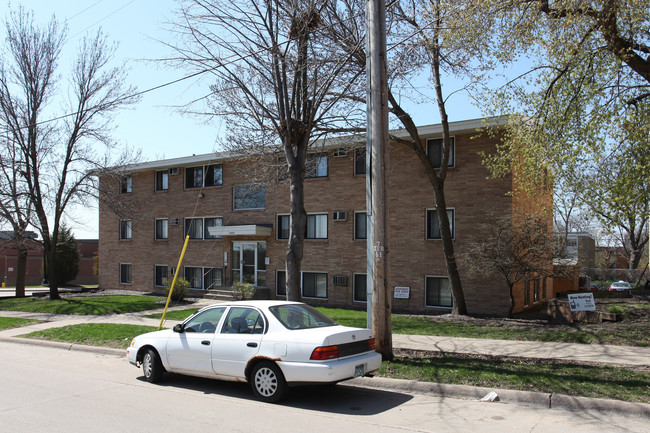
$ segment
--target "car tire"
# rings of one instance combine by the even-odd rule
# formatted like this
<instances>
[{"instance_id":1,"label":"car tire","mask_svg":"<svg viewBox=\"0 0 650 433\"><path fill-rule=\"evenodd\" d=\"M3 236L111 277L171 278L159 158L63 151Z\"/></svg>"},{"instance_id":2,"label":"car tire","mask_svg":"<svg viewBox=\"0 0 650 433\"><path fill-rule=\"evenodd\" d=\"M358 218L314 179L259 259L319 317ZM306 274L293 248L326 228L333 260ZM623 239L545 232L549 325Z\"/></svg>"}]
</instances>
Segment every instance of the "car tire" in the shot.
<instances>
[{"instance_id":1,"label":"car tire","mask_svg":"<svg viewBox=\"0 0 650 433\"><path fill-rule=\"evenodd\" d=\"M288 390L288 386L281 370L276 363L266 361L262 361L254 366L250 375L250 383L255 397L261 401L273 403L278 402L286 396Z\"/></svg>"},{"instance_id":2,"label":"car tire","mask_svg":"<svg viewBox=\"0 0 650 433\"><path fill-rule=\"evenodd\" d=\"M146 380L151 383L157 383L161 378L164 370L159 356L157 352L152 349L148 349L144 354L142 359L142 363L143 373Z\"/></svg>"}]
</instances>

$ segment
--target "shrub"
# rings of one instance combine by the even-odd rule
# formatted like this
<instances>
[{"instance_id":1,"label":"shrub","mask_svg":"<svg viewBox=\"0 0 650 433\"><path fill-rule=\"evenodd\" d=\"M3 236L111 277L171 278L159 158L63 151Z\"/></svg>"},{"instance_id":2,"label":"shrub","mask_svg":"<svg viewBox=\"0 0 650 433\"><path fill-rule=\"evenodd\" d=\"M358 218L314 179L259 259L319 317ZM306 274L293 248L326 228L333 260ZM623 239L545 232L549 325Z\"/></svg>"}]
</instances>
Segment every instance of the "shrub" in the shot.
<instances>
[{"instance_id":1,"label":"shrub","mask_svg":"<svg viewBox=\"0 0 650 433\"><path fill-rule=\"evenodd\" d=\"M255 292L255 288L252 284L248 283L236 282L232 287L233 298L236 300L243 300L252 298Z\"/></svg>"},{"instance_id":2,"label":"shrub","mask_svg":"<svg viewBox=\"0 0 650 433\"><path fill-rule=\"evenodd\" d=\"M188 281L181 277L177 277L176 279L174 288L172 292L171 299L172 300L177 302L183 300L187 291L187 289L190 285ZM169 293L173 280L174 279L169 279L165 286L165 291L169 297Z\"/></svg>"}]
</instances>

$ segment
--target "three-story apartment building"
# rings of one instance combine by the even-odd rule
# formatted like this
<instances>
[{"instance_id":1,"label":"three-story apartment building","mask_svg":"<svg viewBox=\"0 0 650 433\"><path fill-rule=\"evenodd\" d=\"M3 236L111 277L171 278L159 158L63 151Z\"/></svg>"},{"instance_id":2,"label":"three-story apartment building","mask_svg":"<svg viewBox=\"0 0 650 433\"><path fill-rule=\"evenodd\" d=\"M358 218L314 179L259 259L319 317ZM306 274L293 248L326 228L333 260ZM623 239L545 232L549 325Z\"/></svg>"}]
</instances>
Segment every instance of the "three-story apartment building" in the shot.
<instances>
[{"instance_id":1,"label":"three-story apartment building","mask_svg":"<svg viewBox=\"0 0 650 433\"><path fill-rule=\"evenodd\" d=\"M261 185L253 183L237 159L227 154L206 154L144 163L127 168L121 181L99 177L103 190L118 191L119 207L130 209L118 215L112 206L100 203L99 285L103 288L131 288L139 290L161 290L173 273L178 271L196 290L207 290L244 280L267 290L271 299L285 296L285 261L290 213L288 181L280 175L277 180ZM302 269L301 295L306 303L363 307L366 301L366 184L364 143L349 143L343 147L338 138L333 145L324 144L314 147L309 157L310 170L305 181L305 202L308 215ZM389 287L396 288L392 306L395 311L443 313L449 310L452 302L431 185L414 152L405 145L391 143L388 178L389 262ZM453 142L445 191L456 253L461 255L469 240L481 236L480 224L517 211L517 200L512 198L513 176L491 180L479 154L495 152L495 139L477 132L482 125L481 119L451 123ZM511 297L506 285L496 276L469 277L461 266L460 271L469 312L473 314L508 314ZM522 284L515 292L515 311L538 305L552 294L551 281L542 285ZM441 150L441 125L420 127L429 156L435 163ZM191 238L180 270L176 267L186 234ZM544 287L544 291L525 297L529 287Z\"/></svg>"}]
</instances>

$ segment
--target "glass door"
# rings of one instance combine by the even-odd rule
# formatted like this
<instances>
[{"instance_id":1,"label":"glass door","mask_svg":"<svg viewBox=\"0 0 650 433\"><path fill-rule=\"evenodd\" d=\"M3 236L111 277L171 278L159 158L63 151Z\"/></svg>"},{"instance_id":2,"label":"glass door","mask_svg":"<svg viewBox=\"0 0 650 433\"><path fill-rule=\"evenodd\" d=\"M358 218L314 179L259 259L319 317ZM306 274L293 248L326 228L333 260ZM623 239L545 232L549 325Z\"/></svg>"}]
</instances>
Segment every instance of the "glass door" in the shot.
<instances>
[{"instance_id":1,"label":"glass door","mask_svg":"<svg viewBox=\"0 0 650 433\"><path fill-rule=\"evenodd\" d=\"M232 279L233 283L238 282L249 283L258 286L265 286L266 260L266 242L243 242L233 242L232 255L233 264L232 271Z\"/></svg>"}]
</instances>

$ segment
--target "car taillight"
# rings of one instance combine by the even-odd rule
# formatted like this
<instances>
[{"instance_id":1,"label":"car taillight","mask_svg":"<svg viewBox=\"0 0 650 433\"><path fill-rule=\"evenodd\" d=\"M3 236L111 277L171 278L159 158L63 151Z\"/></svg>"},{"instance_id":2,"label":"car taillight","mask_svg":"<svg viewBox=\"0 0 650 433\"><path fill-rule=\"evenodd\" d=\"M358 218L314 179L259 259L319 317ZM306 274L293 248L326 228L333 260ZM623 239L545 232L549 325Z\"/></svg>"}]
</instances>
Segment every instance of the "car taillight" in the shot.
<instances>
[{"instance_id":1,"label":"car taillight","mask_svg":"<svg viewBox=\"0 0 650 433\"><path fill-rule=\"evenodd\" d=\"M376 346L374 337L368 340L368 342L369 350L374 351Z\"/></svg>"},{"instance_id":2,"label":"car taillight","mask_svg":"<svg viewBox=\"0 0 650 433\"><path fill-rule=\"evenodd\" d=\"M327 346L319 347L315 348L311 355L310 360L324 360L338 358L339 356L339 349L337 345Z\"/></svg>"}]
</instances>

